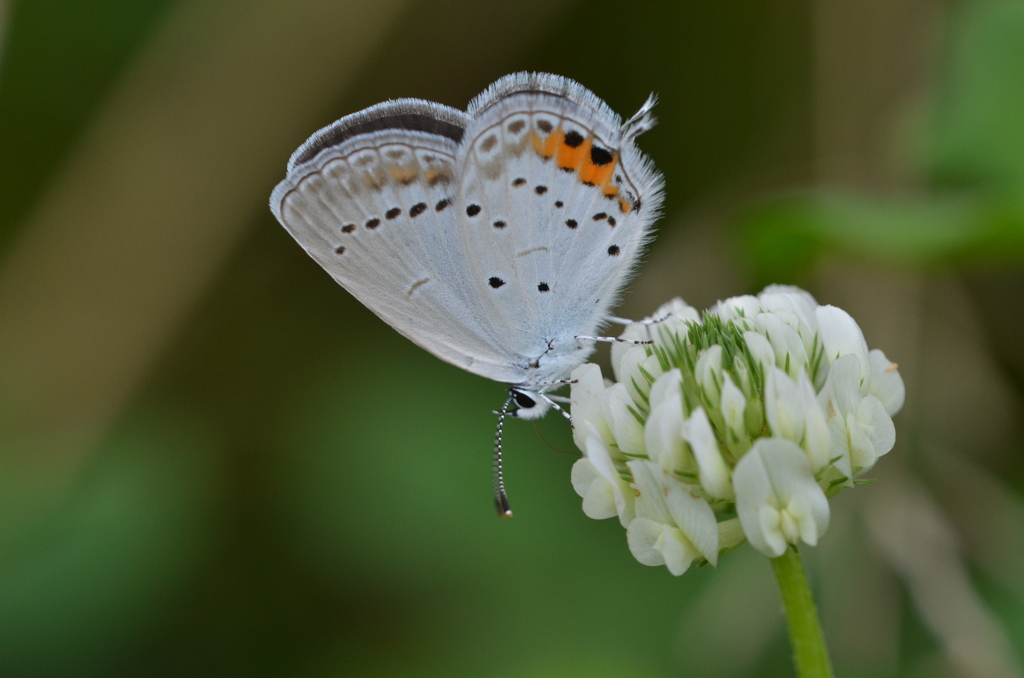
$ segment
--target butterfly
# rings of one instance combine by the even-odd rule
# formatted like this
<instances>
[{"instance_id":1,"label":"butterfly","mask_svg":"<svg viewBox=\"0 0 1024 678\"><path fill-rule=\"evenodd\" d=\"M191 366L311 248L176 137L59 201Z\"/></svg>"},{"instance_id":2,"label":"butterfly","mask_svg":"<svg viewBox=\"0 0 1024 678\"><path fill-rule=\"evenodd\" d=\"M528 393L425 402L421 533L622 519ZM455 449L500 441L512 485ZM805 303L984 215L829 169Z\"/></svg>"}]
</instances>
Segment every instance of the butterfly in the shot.
<instances>
[{"instance_id":1,"label":"butterfly","mask_svg":"<svg viewBox=\"0 0 1024 678\"><path fill-rule=\"evenodd\" d=\"M609 313L650 238L662 200L663 179L636 146L634 138L653 127L653 94L635 115L624 121L593 93L568 78L543 73L515 73L493 83L463 111L419 99L393 99L345 117L313 134L289 159L285 179L272 191L270 210L304 250L344 288L397 331L441 359L477 375L508 384L508 397L500 411L495 449L495 495L500 514L511 515L502 477L501 439L505 415L535 420L553 407L569 418L549 392L567 383L570 373L591 355L599 328L613 318Z\"/></svg>"}]
</instances>

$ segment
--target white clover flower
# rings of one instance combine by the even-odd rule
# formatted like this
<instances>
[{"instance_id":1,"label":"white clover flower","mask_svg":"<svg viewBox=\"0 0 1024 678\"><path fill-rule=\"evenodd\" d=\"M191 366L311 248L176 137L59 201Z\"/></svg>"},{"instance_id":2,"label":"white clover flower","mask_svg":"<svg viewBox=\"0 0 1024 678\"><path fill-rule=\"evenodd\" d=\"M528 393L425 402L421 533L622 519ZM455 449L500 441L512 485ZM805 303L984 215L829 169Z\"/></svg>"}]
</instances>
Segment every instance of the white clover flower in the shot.
<instances>
[{"instance_id":1,"label":"white clover flower","mask_svg":"<svg viewBox=\"0 0 1024 678\"><path fill-rule=\"evenodd\" d=\"M736 510L745 533L752 546L770 557L778 557L784 553L788 544L797 544L800 540L813 547L828 527L830 511L827 498L815 480L805 453L791 441L779 439L763 439L758 441L737 465L734 474L734 484L736 492Z\"/></svg>"},{"instance_id":2,"label":"white clover flower","mask_svg":"<svg viewBox=\"0 0 1024 678\"><path fill-rule=\"evenodd\" d=\"M792 543L816 544L828 525L828 497L848 487L894 446L895 432L891 417L902 408L906 391L896 366L880 350L869 350L858 324L840 308L818 305L811 295L795 287L770 286L759 295L736 297L720 302L702 316L678 298L664 305L643 324L628 325L622 338L654 341L650 345L615 344L611 350L615 382L606 382L597 366L586 364L574 370L570 398L575 442L585 455L573 468L572 485L582 498L585 515L595 518L620 517L632 553L642 564L664 565L674 574L682 574L695 560L716 565L719 551L734 548L744 537L765 554L776 558Z\"/></svg>"}]
</instances>

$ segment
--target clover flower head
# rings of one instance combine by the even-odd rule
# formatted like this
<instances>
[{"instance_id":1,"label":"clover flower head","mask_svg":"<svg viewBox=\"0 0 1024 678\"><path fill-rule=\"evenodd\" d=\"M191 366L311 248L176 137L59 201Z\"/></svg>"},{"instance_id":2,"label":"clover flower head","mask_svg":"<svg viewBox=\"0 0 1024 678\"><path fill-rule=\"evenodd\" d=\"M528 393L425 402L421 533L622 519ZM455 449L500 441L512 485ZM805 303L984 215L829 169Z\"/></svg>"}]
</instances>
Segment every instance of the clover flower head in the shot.
<instances>
[{"instance_id":1,"label":"clover flower head","mask_svg":"<svg viewBox=\"0 0 1024 678\"><path fill-rule=\"evenodd\" d=\"M614 382L605 380L598 365L584 364L574 371L570 398L575 442L585 455L573 467L572 480L587 516L598 519L616 516L627 530L627 545L640 563L665 566L679 576L694 563L716 565L719 556L745 540L770 557L779 557L791 543L815 545L829 525L829 497L851 486L894 446L896 432L891 418L902 408L906 393L896 365L879 350L870 350L856 321L840 308L819 305L810 294L796 287L770 286L757 296L734 297L720 302L702 315L680 299L669 301L643 322L627 326L621 338L652 341L648 345L615 344L611 353Z\"/></svg>"}]
</instances>

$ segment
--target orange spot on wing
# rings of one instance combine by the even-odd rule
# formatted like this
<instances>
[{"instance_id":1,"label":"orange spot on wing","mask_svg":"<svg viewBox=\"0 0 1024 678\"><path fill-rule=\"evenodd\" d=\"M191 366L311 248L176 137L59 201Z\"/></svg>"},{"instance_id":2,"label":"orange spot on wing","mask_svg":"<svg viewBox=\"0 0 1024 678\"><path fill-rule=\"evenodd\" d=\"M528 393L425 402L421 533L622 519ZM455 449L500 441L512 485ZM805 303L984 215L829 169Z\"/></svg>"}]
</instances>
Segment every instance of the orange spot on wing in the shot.
<instances>
[{"instance_id":1,"label":"orange spot on wing","mask_svg":"<svg viewBox=\"0 0 1024 678\"><path fill-rule=\"evenodd\" d=\"M592 145L592 141L589 137L581 143L574 149L565 143L564 134L562 136L562 142L558 150L557 162L559 167L579 171L589 156Z\"/></svg>"},{"instance_id":2,"label":"orange spot on wing","mask_svg":"<svg viewBox=\"0 0 1024 678\"><path fill-rule=\"evenodd\" d=\"M597 165L588 160L584 166L580 169L579 176L582 181L594 185L602 186L608 195L614 195L617 189L611 182L615 167L617 163L617 155L612 160L612 161L603 166ZM610 192L606 190L610 188L615 189Z\"/></svg>"},{"instance_id":3,"label":"orange spot on wing","mask_svg":"<svg viewBox=\"0 0 1024 678\"><path fill-rule=\"evenodd\" d=\"M632 203L629 201L624 199L620 199L619 203L620 211L624 214L630 212L632 208Z\"/></svg>"},{"instance_id":4,"label":"orange spot on wing","mask_svg":"<svg viewBox=\"0 0 1024 678\"><path fill-rule=\"evenodd\" d=\"M564 133L559 129L551 133L547 138L542 140L535 132L531 132L533 146L536 152L544 158L549 158L553 156L560 146L564 145Z\"/></svg>"},{"instance_id":5,"label":"orange spot on wing","mask_svg":"<svg viewBox=\"0 0 1024 678\"><path fill-rule=\"evenodd\" d=\"M416 167L390 167L390 175L397 181L404 182L411 180L416 176L417 172Z\"/></svg>"}]
</instances>

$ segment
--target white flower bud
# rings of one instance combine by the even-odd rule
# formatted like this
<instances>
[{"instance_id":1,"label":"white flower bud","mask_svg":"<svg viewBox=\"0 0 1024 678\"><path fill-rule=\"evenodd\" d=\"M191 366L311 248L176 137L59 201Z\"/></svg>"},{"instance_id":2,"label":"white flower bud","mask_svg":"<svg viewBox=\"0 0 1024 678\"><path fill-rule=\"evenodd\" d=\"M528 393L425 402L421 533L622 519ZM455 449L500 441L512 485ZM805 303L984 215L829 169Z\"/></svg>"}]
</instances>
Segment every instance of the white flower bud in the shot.
<instances>
[{"instance_id":1,"label":"white flower bud","mask_svg":"<svg viewBox=\"0 0 1024 678\"><path fill-rule=\"evenodd\" d=\"M746 432L745 417L746 399L741 391L733 382L728 373L724 373L724 382L722 390L720 409L728 432L733 441L741 441L747 437Z\"/></svg>"},{"instance_id":2,"label":"white flower bud","mask_svg":"<svg viewBox=\"0 0 1024 678\"><path fill-rule=\"evenodd\" d=\"M718 499L731 499L733 495L730 470L721 453L713 430L703 408L697 407L688 419L684 421L681 432L683 438L690 446L698 467L701 486L711 496Z\"/></svg>"},{"instance_id":3,"label":"white flower bud","mask_svg":"<svg viewBox=\"0 0 1024 678\"><path fill-rule=\"evenodd\" d=\"M716 344L701 352L696 362L695 369L696 378L708 401L714 403L720 399L723 380L722 357L722 347Z\"/></svg>"},{"instance_id":4,"label":"white flower bud","mask_svg":"<svg viewBox=\"0 0 1024 678\"><path fill-rule=\"evenodd\" d=\"M826 497L814 478L807 458L803 451L790 441L774 438L758 440L747 454L737 463L733 480L736 496L736 509L744 531L752 546L771 558L782 556L788 545L802 541L813 547L828 528L829 506Z\"/></svg>"}]
</instances>

